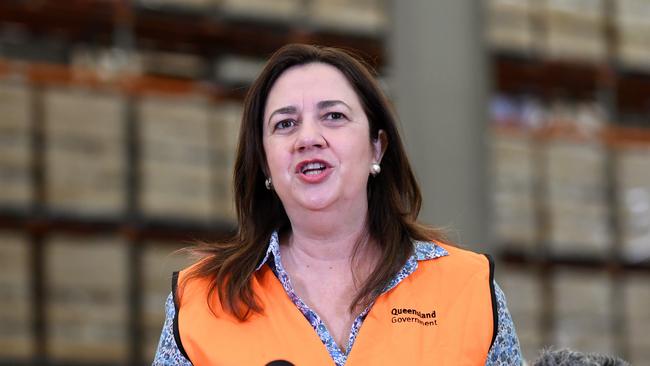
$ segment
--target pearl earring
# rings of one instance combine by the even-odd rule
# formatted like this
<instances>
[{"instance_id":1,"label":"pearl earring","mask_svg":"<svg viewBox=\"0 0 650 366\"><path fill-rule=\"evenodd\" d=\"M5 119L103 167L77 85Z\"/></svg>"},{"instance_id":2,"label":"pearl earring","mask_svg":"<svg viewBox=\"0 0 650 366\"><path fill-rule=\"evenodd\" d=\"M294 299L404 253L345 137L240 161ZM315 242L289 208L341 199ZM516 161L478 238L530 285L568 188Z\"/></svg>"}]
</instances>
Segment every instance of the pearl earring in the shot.
<instances>
[{"instance_id":1,"label":"pearl earring","mask_svg":"<svg viewBox=\"0 0 650 366\"><path fill-rule=\"evenodd\" d=\"M266 179L264 183L267 190L271 190L273 186L272 185L272 181L270 177Z\"/></svg>"},{"instance_id":2,"label":"pearl earring","mask_svg":"<svg viewBox=\"0 0 650 366\"><path fill-rule=\"evenodd\" d=\"M381 172L381 167L379 163L375 162L374 161L371 165L370 170L371 175L374 176L375 176Z\"/></svg>"}]
</instances>

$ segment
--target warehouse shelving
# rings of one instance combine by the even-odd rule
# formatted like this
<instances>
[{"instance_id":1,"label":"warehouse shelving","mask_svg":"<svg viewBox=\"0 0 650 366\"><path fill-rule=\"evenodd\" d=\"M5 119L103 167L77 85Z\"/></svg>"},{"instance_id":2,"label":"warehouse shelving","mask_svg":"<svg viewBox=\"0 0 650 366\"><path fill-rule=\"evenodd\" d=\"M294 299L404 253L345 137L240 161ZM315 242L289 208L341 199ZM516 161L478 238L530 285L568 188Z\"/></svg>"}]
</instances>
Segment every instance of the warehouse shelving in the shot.
<instances>
[{"instance_id":1,"label":"warehouse shelving","mask_svg":"<svg viewBox=\"0 0 650 366\"><path fill-rule=\"evenodd\" d=\"M629 54L624 54L627 26L638 27L636 32L642 32L643 12L648 10L648 2L620 0L566 1L510 1L488 0L490 19L511 19L512 23L505 22L489 24L492 44L490 56L494 78L494 92L509 96L531 98L546 107L555 103L595 102L602 108L604 127L577 138L598 146L604 154L604 168L601 176L608 215L603 224L609 234L603 253L555 253L551 235L552 214L548 200L547 161L542 151L555 139L576 140L576 133L569 128L576 121L543 121L551 126L534 129L515 120L509 128L501 124L493 128L494 139L510 136L519 136L531 155L528 165L533 171L532 185L534 226L531 242L501 241L498 246L499 258L517 273L527 274L539 306L524 310L525 315L536 319L531 328L539 330L542 337L528 346L535 349L548 345L580 347L579 343L569 344L558 338L557 330L562 328L560 297L567 296L558 290L559 276L566 270L587 273L589 277L608 279L601 287L607 297L607 316L591 320L595 323L605 321L605 327L586 330L595 339L603 333L610 333L612 349L603 349L600 344L595 351L616 353L631 360L633 364L646 364L647 358L638 352L644 346L632 346L634 322L648 323L644 318L636 318L640 313L628 313L632 294L626 290L631 277L647 278L650 271L650 259L626 257L622 204L626 201L621 197L620 158L626 149L641 147L645 151L650 147L650 71L647 60L634 66L629 65ZM568 39L577 49L594 40L601 45L604 52L578 55L569 47ZM564 54L557 49L558 32L565 32ZM572 18L571 27L551 28ZM629 13L635 5L636 13ZM566 131L557 131L561 125ZM574 244L566 241L565 247Z\"/></svg>"},{"instance_id":2,"label":"warehouse shelving","mask_svg":"<svg viewBox=\"0 0 650 366\"><path fill-rule=\"evenodd\" d=\"M558 296L554 287L555 276L562 271L568 269L599 275L605 274L612 284L609 288L609 306L612 311L611 317L607 320L613 336L613 352L627 358L631 355L628 331L631 316L625 313L627 299L623 292L623 285L630 276L636 275L647 276L650 271L650 260L631 260L622 255L622 236L619 207L622 198L618 196L617 162L616 157L621 148L628 146L650 147L650 137L648 117L650 110L650 74L642 71L632 71L613 62L597 62L555 59L547 59L543 55L525 56L493 51L491 58L493 63L495 91L509 95L523 95L532 96L544 102L551 102L559 99L573 101L587 100L596 101L604 108L610 121L601 131L591 136L577 136L575 131L553 131L549 128L533 131L525 127L496 127L492 130L497 136L524 135L531 139L534 150L555 138L595 141L606 150L606 179L607 200L610 210L608 225L611 236L605 255L583 254L559 254L550 252L549 231L550 214L544 201L547 194L545 183L536 181L534 191L536 230L534 247L516 242L499 243L498 256L507 266L535 275L539 286L539 298L543 299L538 316L538 328L541 332L541 345L557 345L558 339L553 332L559 325L557 304ZM538 175L545 175L544 162L537 152L531 163Z\"/></svg>"},{"instance_id":3,"label":"warehouse shelving","mask_svg":"<svg viewBox=\"0 0 650 366\"><path fill-rule=\"evenodd\" d=\"M284 43L299 42L332 45L358 51L370 65L381 67L385 61L383 35L323 28L298 19L263 19L223 13L215 6L204 9L194 9L186 6L148 7L139 2L103 0L29 1L11 1L0 2L0 30L12 34L0 36L4 40L18 34L19 43L39 39L53 40L65 52L53 61L29 57L19 59L0 58L0 77L21 80L29 90L32 106L30 141L30 167L33 193L31 203L20 207L0 205L0 229L26 235L30 251L30 287L32 310L33 357L26 359L1 359L0 364L72 364L77 361L58 361L47 357L48 318L46 308L46 247L49 236L63 234L79 239L108 233L126 242L128 276L127 357L116 364L150 364L152 354L144 354L144 327L141 321L143 308L143 250L159 241L187 246L197 241L219 240L235 229L232 220L220 219L196 220L179 217L151 217L142 212L139 203L141 177L137 165L142 151L136 138L139 127L135 115L135 102L145 95L200 95L210 102L241 101L245 91L245 86L223 84L209 74L200 79L153 75L146 72L137 74L119 70L108 75L93 69L69 65L71 49L80 45L98 48L123 50L127 52L147 50L180 52L197 56L209 64L222 54L231 54L264 59ZM125 99L126 108L123 116L126 140L123 147L126 158L125 175L125 210L117 214L96 216L57 211L47 207L44 144L47 139L44 133L43 90L62 86L115 92Z\"/></svg>"}]
</instances>

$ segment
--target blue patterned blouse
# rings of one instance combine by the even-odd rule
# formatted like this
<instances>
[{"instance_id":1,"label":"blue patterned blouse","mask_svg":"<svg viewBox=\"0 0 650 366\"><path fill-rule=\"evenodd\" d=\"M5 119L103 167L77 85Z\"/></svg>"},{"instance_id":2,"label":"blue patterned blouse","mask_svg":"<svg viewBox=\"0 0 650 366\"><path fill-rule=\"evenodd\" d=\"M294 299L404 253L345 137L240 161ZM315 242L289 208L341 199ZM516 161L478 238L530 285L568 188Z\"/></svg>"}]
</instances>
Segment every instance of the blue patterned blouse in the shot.
<instances>
[{"instance_id":1,"label":"blue patterned blouse","mask_svg":"<svg viewBox=\"0 0 650 366\"><path fill-rule=\"evenodd\" d=\"M278 236L275 232L271 238L267 252L265 257L258 267L268 264L281 282L288 295L312 326L327 349L336 366L344 365L351 350L361 326L372 305L367 308L354 320L345 350L340 348L317 313L311 309L298 297L293 288L287 273L282 267ZM497 335L487 357L486 366L522 365L522 361L519 343L511 317L508 311L505 297L499 286L495 282L494 286L497 303L498 317L498 324ZM174 339L173 330L173 322L175 315L175 309L171 293L165 303L166 317L158 347L153 363L154 366L191 366L191 362L184 357L179 350ZM419 261L429 260L448 255L446 250L432 242L422 242L416 241L414 253L403 267L384 289L382 293L389 291L416 270Z\"/></svg>"}]
</instances>

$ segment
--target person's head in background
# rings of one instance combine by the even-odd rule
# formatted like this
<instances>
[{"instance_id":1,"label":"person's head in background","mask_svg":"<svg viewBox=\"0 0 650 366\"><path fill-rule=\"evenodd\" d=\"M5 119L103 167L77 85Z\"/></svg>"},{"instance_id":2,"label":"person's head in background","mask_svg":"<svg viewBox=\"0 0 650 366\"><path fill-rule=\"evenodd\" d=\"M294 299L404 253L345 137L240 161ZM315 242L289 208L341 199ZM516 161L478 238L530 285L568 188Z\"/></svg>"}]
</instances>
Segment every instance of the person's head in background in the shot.
<instances>
[{"instance_id":1,"label":"person's head in background","mask_svg":"<svg viewBox=\"0 0 650 366\"><path fill-rule=\"evenodd\" d=\"M238 220L238 231L229 261L218 272L231 277L223 289L219 289L220 297L237 314L244 318L249 310L257 310L248 282L265 253L271 232L290 233L296 221L304 222L304 215L313 213L315 217L327 210L359 210L364 230L356 247L370 243L378 248L378 265L362 286L355 301L356 305L365 305L406 262L413 250L412 240L432 240L441 238L440 232L416 223L421 204L421 194L399 134L395 116L370 67L351 54L340 49L298 44L283 47L274 53L250 89L245 100L234 172L234 194ZM343 227L348 224L349 212L341 212L340 221L333 224ZM243 309L236 305L240 299L245 305Z\"/></svg>"}]
</instances>

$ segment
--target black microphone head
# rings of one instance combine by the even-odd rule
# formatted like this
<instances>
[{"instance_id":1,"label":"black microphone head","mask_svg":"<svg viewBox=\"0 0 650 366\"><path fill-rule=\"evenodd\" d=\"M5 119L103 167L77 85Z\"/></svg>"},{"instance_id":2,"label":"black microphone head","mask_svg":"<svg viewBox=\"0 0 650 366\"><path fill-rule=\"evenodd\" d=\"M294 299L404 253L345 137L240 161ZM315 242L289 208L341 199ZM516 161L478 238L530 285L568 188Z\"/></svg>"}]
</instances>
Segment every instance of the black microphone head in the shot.
<instances>
[{"instance_id":1,"label":"black microphone head","mask_svg":"<svg viewBox=\"0 0 650 366\"><path fill-rule=\"evenodd\" d=\"M550 349L543 349L539 358L533 362L532 366L630 366L629 363L617 357L613 356L592 353L587 354L567 349L554 350Z\"/></svg>"},{"instance_id":2,"label":"black microphone head","mask_svg":"<svg viewBox=\"0 0 650 366\"><path fill-rule=\"evenodd\" d=\"M288 361L284 360L275 360L266 364L266 366L294 366L294 364Z\"/></svg>"}]
</instances>

